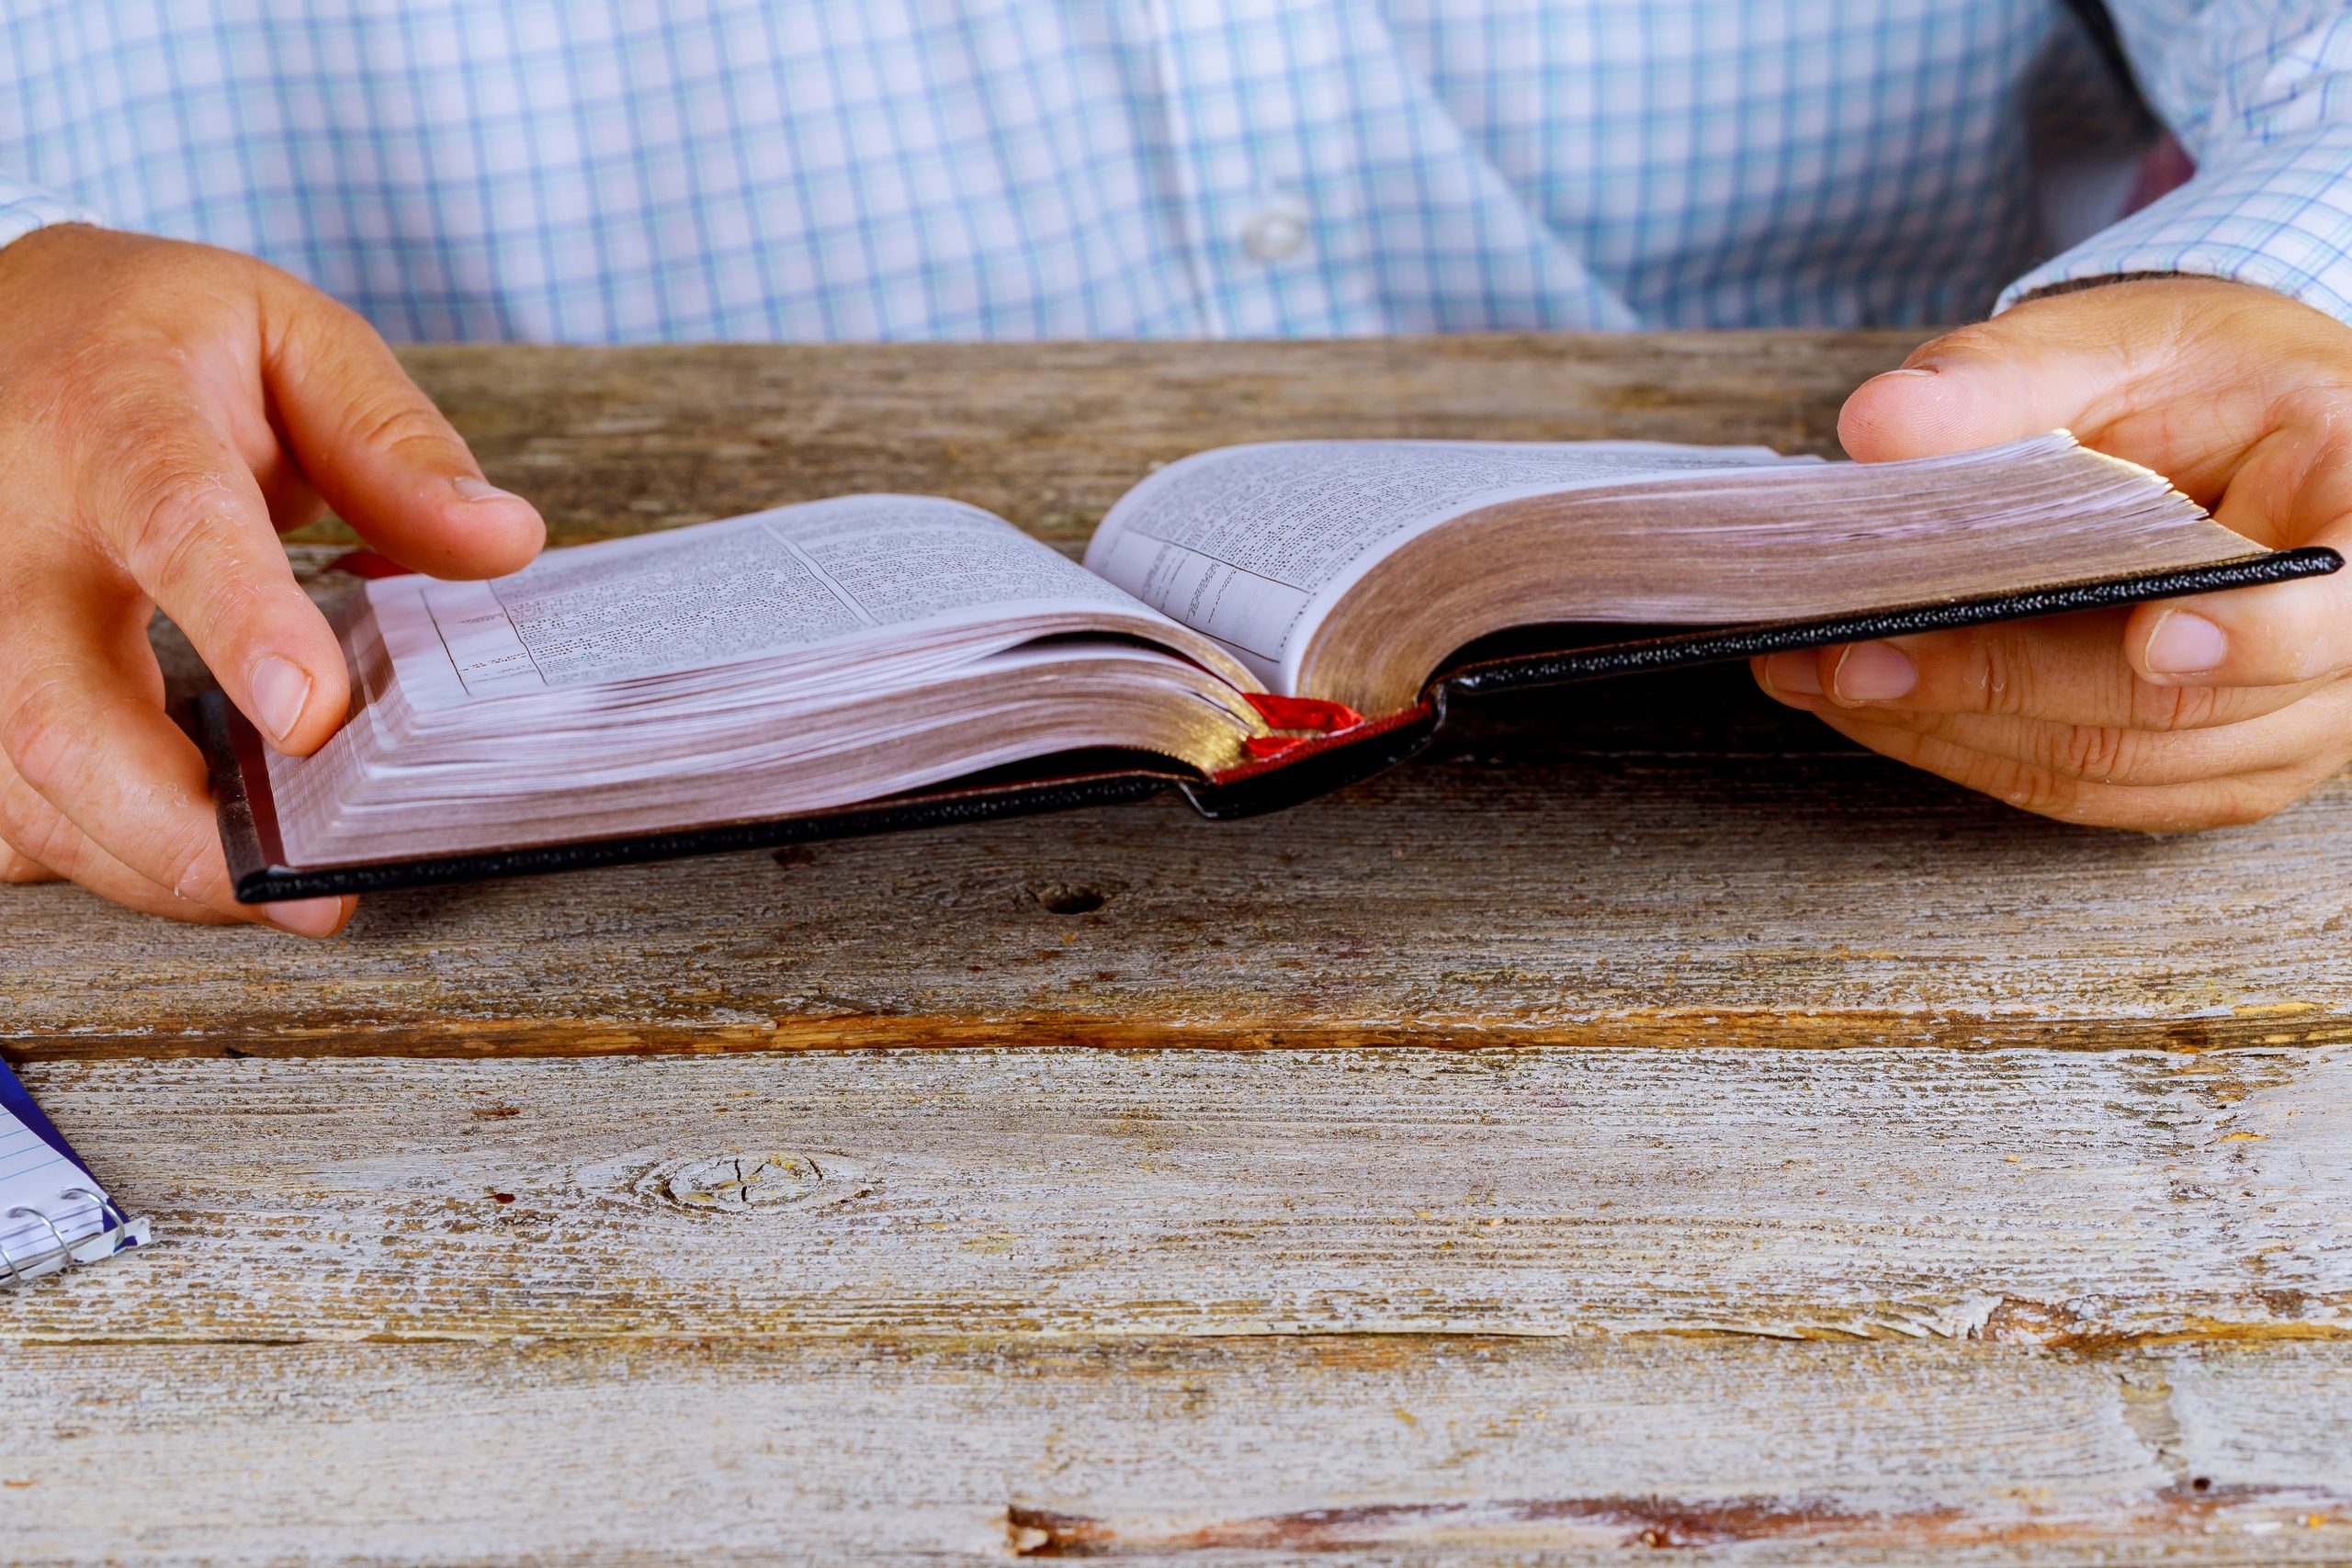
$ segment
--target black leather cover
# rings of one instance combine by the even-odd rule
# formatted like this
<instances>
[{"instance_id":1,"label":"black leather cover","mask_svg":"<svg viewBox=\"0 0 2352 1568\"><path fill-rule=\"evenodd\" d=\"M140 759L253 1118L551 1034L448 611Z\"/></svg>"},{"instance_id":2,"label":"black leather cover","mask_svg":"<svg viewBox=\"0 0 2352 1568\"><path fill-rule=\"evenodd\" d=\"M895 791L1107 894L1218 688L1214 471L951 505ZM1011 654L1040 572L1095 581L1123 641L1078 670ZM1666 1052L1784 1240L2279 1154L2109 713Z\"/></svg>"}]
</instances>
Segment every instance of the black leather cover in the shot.
<instances>
[{"instance_id":1,"label":"black leather cover","mask_svg":"<svg viewBox=\"0 0 2352 1568\"><path fill-rule=\"evenodd\" d=\"M1138 801L1174 788L1204 817L1226 820L1281 808L1374 775L1429 747L1454 698L1752 657L1764 654L2324 575L2344 565L2335 551L2306 547L2205 568L2050 587L2010 595L1929 604L1854 616L1628 636L1629 627L1532 627L1469 649L1431 682L1420 705L1337 736L1309 741L1283 755L1203 778L1179 764L1126 754L1061 757L854 807L661 833L397 862L319 867L284 865L259 735L217 691L198 704L198 735L208 758L221 834L237 897L249 903L452 883L728 852Z\"/></svg>"}]
</instances>

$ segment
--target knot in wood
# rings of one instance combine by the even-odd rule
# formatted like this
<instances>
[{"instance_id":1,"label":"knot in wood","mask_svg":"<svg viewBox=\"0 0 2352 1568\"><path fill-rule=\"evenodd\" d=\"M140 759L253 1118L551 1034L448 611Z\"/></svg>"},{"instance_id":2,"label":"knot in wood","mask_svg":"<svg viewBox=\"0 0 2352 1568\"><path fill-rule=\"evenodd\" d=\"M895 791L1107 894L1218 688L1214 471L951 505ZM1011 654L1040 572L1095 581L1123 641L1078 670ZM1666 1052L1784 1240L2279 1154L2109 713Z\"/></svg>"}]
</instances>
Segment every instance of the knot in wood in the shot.
<instances>
[{"instance_id":1,"label":"knot in wood","mask_svg":"<svg viewBox=\"0 0 2352 1568\"><path fill-rule=\"evenodd\" d=\"M1098 886L1074 883L1057 882L1034 885L1029 889L1031 897L1048 912L1058 915L1080 915L1093 912L1102 908L1110 897L1109 891Z\"/></svg>"},{"instance_id":2,"label":"knot in wood","mask_svg":"<svg viewBox=\"0 0 2352 1568\"><path fill-rule=\"evenodd\" d=\"M848 1196L838 1185L827 1194L828 1174L812 1157L777 1152L763 1152L705 1156L664 1163L643 1172L632 1186L639 1197L695 1212L741 1213L809 1204L823 1196Z\"/></svg>"}]
</instances>

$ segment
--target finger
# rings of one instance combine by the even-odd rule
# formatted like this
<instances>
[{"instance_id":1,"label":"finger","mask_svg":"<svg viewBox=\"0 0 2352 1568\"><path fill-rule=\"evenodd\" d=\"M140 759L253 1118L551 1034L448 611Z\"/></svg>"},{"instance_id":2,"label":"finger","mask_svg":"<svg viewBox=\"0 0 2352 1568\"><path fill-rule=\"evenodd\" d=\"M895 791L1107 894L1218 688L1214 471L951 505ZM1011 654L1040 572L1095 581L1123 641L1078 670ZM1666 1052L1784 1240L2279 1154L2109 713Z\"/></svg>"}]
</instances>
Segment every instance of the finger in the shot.
<instances>
[{"instance_id":1,"label":"finger","mask_svg":"<svg viewBox=\"0 0 2352 1568\"><path fill-rule=\"evenodd\" d=\"M1900 370L1871 379L1852 394L1841 413L1840 434L1851 455L1868 460L1918 457L1986 445L2064 424L2098 449L2149 466L2213 510L2218 522L2261 546L2352 548L2352 434L2341 414L2348 396L2340 325L2256 289L2216 279L2120 283L2030 303L1921 345ZM2352 669L2352 576L2339 575L2167 602L2136 610L2126 626L2125 657L2143 679L2162 685L2229 688L2290 685Z\"/></svg>"},{"instance_id":2,"label":"finger","mask_svg":"<svg viewBox=\"0 0 2352 1568\"><path fill-rule=\"evenodd\" d=\"M27 885L61 880L57 873L18 852L4 839L0 839L0 884Z\"/></svg>"},{"instance_id":3,"label":"finger","mask_svg":"<svg viewBox=\"0 0 2352 1568\"><path fill-rule=\"evenodd\" d=\"M1838 431L1841 446L1859 461L1877 461L1933 456L1986 446L2084 423L2086 406L2099 395L2098 380L2090 366L2075 364L2046 380L2034 373L2040 360L2021 365L1980 339L1945 340L1923 347L1942 356L1883 373L1865 382L1850 395L1841 410Z\"/></svg>"},{"instance_id":4,"label":"finger","mask_svg":"<svg viewBox=\"0 0 2352 1568\"><path fill-rule=\"evenodd\" d=\"M2125 344L2092 342L2019 312L1951 332L1919 346L1899 368L1868 379L1849 396L1840 412L1839 441L1856 460L1877 461L1933 456L1991 446L2063 427L2077 430L2106 423L2109 410L2134 374L2136 353Z\"/></svg>"},{"instance_id":5,"label":"finger","mask_svg":"<svg viewBox=\"0 0 2352 1568\"><path fill-rule=\"evenodd\" d=\"M2029 812L2069 823L2154 832L2179 832L2255 822L2285 808L2336 770L2318 762L2290 770L2170 785L2126 785L2100 783L2059 773L2029 762L1979 752L1915 730L1884 725L1851 711L1834 711L1819 716L1835 730L1881 754Z\"/></svg>"},{"instance_id":6,"label":"finger","mask_svg":"<svg viewBox=\"0 0 2352 1568\"><path fill-rule=\"evenodd\" d=\"M5 758L0 758L0 835L30 850L50 880L63 877L106 899L145 913L199 923L230 924L244 917L181 897L126 866L90 841L86 835L16 774Z\"/></svg>"},{"instance_id":7,"label":"finger","mask_svg":"<svg viewBox=\"0 0 2352 1568\"><path fill-rule=\"evenodd\" d=\"M2064 426L2098 449L2157 468L2195 496L2217 492L2239 455L2274 418L2263 377L2212 346L2231 339L2218 317L2242 317L2275 297L2211 280L2170 280L2161 283L2125 283L2032 301L1922 344L1897 370L1871 378L1851 393L1840 413L1839 436L1849 456L1865 462L1925 457L1989 446ZM2237 338L2281 349L2276 327L2251 321ZM2180 418L2181 386L2193 380L2199 388L2196 418Z\"/></svg>"},{"instance_id":8,"label":"finger","mask_svg":"<svg viewBox=\"0 0 2352 1568\"><path fill-rule=\"evenodd\" d=\"M117 410L124 437L95 446L81 478L98 527L134 582L173 617L233 702L280 750L301 755L316 749L340 725L349 698L345 657L324 617L297 584L261 493L226 434L197 401L175 390L156 389Z\"/></svg>"},{"instance_id":9,"label":"finger","mask_svg":"<svg viewBox=\"0 0 2352 1568\"><path fill-rule=\"evenodd\" d=\"M348 901L324 898L247 908L232 893L199 753L147 694L121 632L145 617L128 615L114 585L44 572L40 595L15 594L0 620L0 749L17 780L113 862L163 893L229 919L258 919L302 936L330 936L350 915ZM8 840L46 864L77 852L74 840L19 800ZM108 883L106 893L140 903L135 889Z\"/></svg>"},{"instance_id":10,"label":"finger","mask_svg":"<svg viewBox=\"0 0 2352 1568\"><path fill-rule=\"evenodd\" d=\"M2283 710L2236 724L2170 733L1985 715L1814 709L1826 717L1839 711L1882 729L1902 729L1962 749L2090 783L2165 787L2294 769L2304 764L2352 757L2352 683L2338 682Z\"/></svg>"},{"instance_id":11,"label":"finger","mask_svg":"<svg viewBox=\"0 0 2352 1568\"><path fill-rule=\"evenodd\" d=\"M327 510L316 489L290 460L280 460L265 466L255 473L256 481L266 500L273 525L281 535L316 522L325 515Z\"/></svg>"},{"instance_id":12,"label":"finger","mask_svg":"<svg viewBox=\"0 0 2352 1568\"><path fill-rule=\"evenodd\" d=\"M544 525L530 502L489 484L463 440L403 370L379 336L357 315L287 278L265 286L264 363L266 378L285 434L305 475L332 508L382 552L413 570L441 577L479 578L504 575L527 564L544 544Z\"/></svg>"},{"instance_id":13,"label":"finger","mask_svg":"<svg viewBox=\"0 0 2352 1568\"><path fill-rule=\"evenodd\" d=\"M2154 683L2234 688L2282 684L2352 670L2352 570L2326 576L2158 602L2136 608L2125 631L2124 647L2136 671ZM2278 431L2260 444L2233 477L2216 509L2216 519L2262 544L2321 546L2352 558L2352 435L2339 435L2333 422L2321 421Z\"/></svg>"},{"instance_id":14,"label":"finger","mask_svg":"<svg viewBox=\"0 0 2352 1568\"><path fill-rule=\"evenodd\" d=\"M1822 699L1839 706L1921 713L1983 714L2071 724L2165 732L2240 723L2301 701L2324 682L2311 682L2271 687L2225 688L2148 682L2123 658L2130 611L2113 610L2048 617L1771 655L1751 661L1759 684L1781 700Z\"/></svg>"}]
</instances>

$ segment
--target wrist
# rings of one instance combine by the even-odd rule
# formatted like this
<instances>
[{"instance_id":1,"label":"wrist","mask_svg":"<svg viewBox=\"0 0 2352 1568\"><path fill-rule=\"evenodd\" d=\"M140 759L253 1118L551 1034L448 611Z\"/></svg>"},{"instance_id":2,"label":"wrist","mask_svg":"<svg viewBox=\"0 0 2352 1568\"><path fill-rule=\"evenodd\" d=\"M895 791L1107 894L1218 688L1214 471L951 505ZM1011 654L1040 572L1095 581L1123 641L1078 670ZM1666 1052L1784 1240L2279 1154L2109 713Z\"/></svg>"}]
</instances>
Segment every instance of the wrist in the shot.
<instances>
[{"instance_id":1,"label":"wrist","mask_svg":"<svg viewBox=\"0 0 2352 1568\"><path fill-rule=\"evenodd\" d=\"M2170 271L2143 270L2140 271L2121 271L2059 280L2018 293L2002 302L1999 309L2004 310L2036 300L2128 283L2201 279L2205 281L2233 281L2204 275Z\"/></svg>"}]
</instances>

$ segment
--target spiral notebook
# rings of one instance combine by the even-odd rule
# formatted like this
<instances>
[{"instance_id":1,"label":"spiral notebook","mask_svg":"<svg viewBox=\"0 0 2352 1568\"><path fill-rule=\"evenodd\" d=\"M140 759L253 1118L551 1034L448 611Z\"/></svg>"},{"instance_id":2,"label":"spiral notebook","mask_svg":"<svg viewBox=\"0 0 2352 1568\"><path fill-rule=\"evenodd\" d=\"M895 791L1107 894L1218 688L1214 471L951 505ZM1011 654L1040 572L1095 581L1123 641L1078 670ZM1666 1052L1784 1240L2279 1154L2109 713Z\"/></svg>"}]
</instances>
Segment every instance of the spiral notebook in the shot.
<instances>
[{"instance_id":1,"label":"spiral notebook","mask_svg":"<svg viewBox=\"0 0 2352 1568\"><path fill-rule=\"evenodd\" d=\"M129 1217L113 1201L5 1064L0 1062L0 1290L77 1265L96 1262L150 1239L148 1221Z\"/></svg>"}]
</instances>

